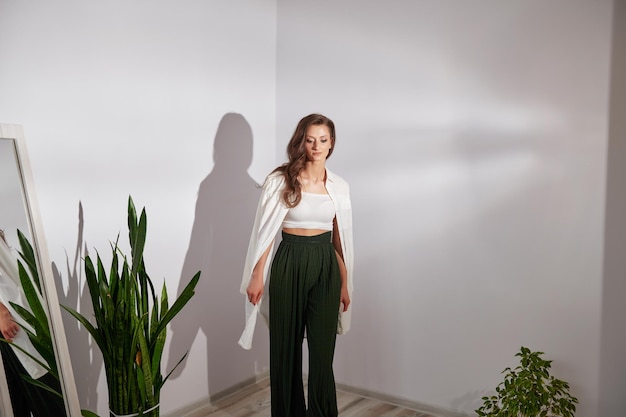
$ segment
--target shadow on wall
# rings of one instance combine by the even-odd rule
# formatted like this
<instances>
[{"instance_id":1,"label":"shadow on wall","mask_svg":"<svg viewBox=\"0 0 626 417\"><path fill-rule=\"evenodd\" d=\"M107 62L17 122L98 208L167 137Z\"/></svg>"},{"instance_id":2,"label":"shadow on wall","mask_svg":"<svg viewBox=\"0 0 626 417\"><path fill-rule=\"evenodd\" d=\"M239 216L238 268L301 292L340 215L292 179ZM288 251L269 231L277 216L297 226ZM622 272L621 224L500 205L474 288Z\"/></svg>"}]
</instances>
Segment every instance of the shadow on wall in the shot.
<instances>
[{"instance_id":1,"label":"shadow on wall","mask_svg":"<svg viewBox=\"0 0 626 417\"><path fill-rule=\"evenodd\" d=\"M98 394L97 387L100 376L104 369L102 356L99 349L86 330L81 327L78 321L65 311L62 317L67 340L72 342L68 346L76 381L81 381L76 385L81 409L96 410L98 403ZM69 282L67 292L63 289L62 275L56 263L52 262L52 268L60 304L81 312L86 317L93 317L93 308L90 297L88 287L83 281L82 272L82 261L88 254L83 238L84 222L82 203L79 202L78 213L78 235L74 258L70 261L69 256L66 256L66 269Z\"/></svg>"},{"instance_id":2,"label":"shadow on wall","mask_svg":"<svg viewBox=\"0 0 626 417\"><path fill-rule=\"evenodd\" d=\"M256 369L255 358L238 347L237 342L244 325L244 297L239 294L240 281L256 207L261 190L247 172L253 157L253 140L251 128L245 118L239 114L229 113L222 118L214 140L214 168L200 184L196 206L194 223L181 275L184 282L179 283L178 296L190 278L198 270L202 271L195 295L171 324L171 333L167 336L171 343L168 362L164 369L170 371L189 349L200 330L207 339L207 372L210 394L214 394L236 385L251 376ZM77 387L81 408L95 410L98 405L98 382L103 371L103 360L100 352L88 334L71 315L62 314L74 372L79 374ZM69 283L67 291L63 288L62 271L53 261L52 267L60 303L81 312L87 317L93 316L90 296L82 274L82 261L88 254L83 234L84 227L83 208L79 202L77 242L73 259L67 255L65 268ZM187 365L184 361L170 377L177 378ZM263 352L258 353L264 357L269 356ZM264 346L260 339L258 345Z\"/></svg>"},{"instance_id":3,"label":"shadow on wall","mask_svg":"<svg viewBox=\"0 0 626 417\"><path fill-rule=\"evenodd\" d=\"M194 297L172 323L172 332L170 352L166 369L171 369L190 348L200 330L206 338L207 350L207 370L209 394L213 395L234 386L252 375L251 369L254 365L252 356L238 347L237 343L244 324L244 298L239 291L244 262L257 204L261 190L247 172L253 158L253 139L250 125L242 115L228 112L221 120L214 141L214 168L200 184L195 211L195 218L183 267L178 292L182 291L186 282L181 282L200 269L201 275ZM186 360L172 375L176 379L189 364Z\"/></svg>"}]
</instances>

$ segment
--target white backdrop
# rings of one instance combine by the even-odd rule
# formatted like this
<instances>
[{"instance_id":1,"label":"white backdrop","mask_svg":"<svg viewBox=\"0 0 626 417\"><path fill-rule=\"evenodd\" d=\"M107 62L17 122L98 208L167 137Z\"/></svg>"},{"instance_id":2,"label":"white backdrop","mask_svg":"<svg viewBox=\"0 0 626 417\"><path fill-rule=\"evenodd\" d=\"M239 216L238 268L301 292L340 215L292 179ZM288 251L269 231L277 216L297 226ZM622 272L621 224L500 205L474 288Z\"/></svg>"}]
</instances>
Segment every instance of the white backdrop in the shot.
<instances>
[{"instance_id":1,"label":"white backdrop","mask_svg":"<svg viewBox=\"0 0 626 417\"><path fill-rule=\"evenodd\" d=\"M403 1L383 2L199 1L181 2L155 1L93 3L1 0L0 13L0 120L24 125L50 253L71 302L80 296L74 267L77 245L105 252L119 231L125 241L125 203L129 194L149 211L147 262L155 281L164 278L173 295L198 268L207 273L193 309L196 319L190 327L188 317L173 325L168 366L191 344L188 363L165 387L162 410L166 412L242 383L267 369L267 339L261 325L251 353L235 346L243 318L238 287L255 182L284 158L284 148L299 117L316 110L331 116L337 124L338 143L329 165L352 184L357 260L353 331L339 339L335 369L340 383L457 413L470 414L483 394L494 388L521 345L546 352L556 375L571 382L573 394L581 399L579 417L597 417L602 313L602 258L612 11L612 1L579 2ZM79 335L68 330L82 407L107 410L103 376ZM618 404L603 416L621 415Z\"/></svg>"},{"instance_id":2,"label":"white backdrop","mask_svg":"<svg viewBox=\"0 0 626 417\"><path fill-rule=\"evenodd\" d=\"M23 125L51 258L64 282L66 295L59 299L74 306L81 295L76 268L77 246L86 245L93 256L95 247L109 260L109 243L121 232L120 241L127 245L126 204L130 194L139 208L146 206L148 215L147 267L157 285L166 280L171 299L199 268L205 270L191 307L200 311L194 326L175 322L163 366L170 367L192 345L187 363L164 388L162 412L167 412L234 386L267 368L267 349L260 337L258 350L245 353L236 343L243 324L243 298L238 292L244 256L235 251L225 254L216 250L207 233L205 241L190 247L192 237L215 226L217 220L194 210L218 198L223 201L229 197L202 186L223 178L223 188L236 193L226 204L240 206L255 190L253 180L259 181L275 164L275 60L276 4L272 1L118 1L99 3L67 0L59 2L2 0L0 4L0 120ZM106 388L99 355L90 355L84 329L80 332L64 312L81 404L106 416ZM232 218L228 238L234 246L246 247L253 218ZM226 152L216 155L218 145L238 150L249 159L236 161ZM230 168L226 179L214 169L220 162ZM82 203L83 228L79 230L79 203ZM205 261L222 256L207 270ZM232 308L223 312L223 302ZM224 128L218 136L220 121Z\"/></svg>"},{"instance_id":3,"label":"white backdrop","mask_svg":"<svg viewBox=\"0 0 626 417\"><path fill-rule=\"evenodd\" d=\"M599 347L602 276L602 249L608 88L611 39L611 2L495 2L491 1L295 2L279 1L278 28L278 120L279 156L299 115L319 110L333 117L337 125L337 146L329 164L352 184L356 258L353 330L339 341L335 365L338 382L470 415L480 404L480 397L498 384L501 370L516 363L513 356L522 344L553 359L554 374L572 383L572 392L581 399L578 416L597 417Z\"/></svg>"}]
</instances>

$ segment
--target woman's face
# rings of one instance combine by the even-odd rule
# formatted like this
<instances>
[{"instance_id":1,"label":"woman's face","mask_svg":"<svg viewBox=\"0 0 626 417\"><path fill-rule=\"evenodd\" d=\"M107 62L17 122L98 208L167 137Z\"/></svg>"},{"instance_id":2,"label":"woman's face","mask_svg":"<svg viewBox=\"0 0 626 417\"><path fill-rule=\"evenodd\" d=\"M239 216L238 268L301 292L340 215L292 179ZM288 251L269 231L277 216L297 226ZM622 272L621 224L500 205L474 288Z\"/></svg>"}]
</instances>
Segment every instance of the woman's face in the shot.
<instances>
[{"instance_id":1,"label":"woman's face","mask_svg":"<svg viewBox=\"0 0 626 417\"><path fill-rule=\"evenodd\" d=\"M328 156L332 144L330 132L328 127L324 125L312 125L307 128L305 139L305 146L307 158L308 161L325 161Z\"/></svg>"}]
</instances>

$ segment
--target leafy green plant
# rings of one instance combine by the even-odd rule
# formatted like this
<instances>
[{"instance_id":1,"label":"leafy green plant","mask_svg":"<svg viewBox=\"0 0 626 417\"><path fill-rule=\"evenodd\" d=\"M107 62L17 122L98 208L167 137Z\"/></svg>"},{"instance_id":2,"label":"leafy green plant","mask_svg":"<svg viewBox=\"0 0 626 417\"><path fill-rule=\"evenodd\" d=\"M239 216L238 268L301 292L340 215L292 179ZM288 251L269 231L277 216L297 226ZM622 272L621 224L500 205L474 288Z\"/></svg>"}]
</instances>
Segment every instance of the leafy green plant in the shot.
<instances>
[{"instance_id":1,"label":"leafy green plant","mask_svg":"<svg viewBox=\"0 0 626 417\"><path fill-rule=\"evenodd\" d=\"M10 301L11 306L30 327L21 326L23 330L28 336L32 344L45 363L17 345L0 338L0 341L13 345L36 362L58 381L59 379L56 360L46 310L42 304L43 296L35 253L31 244L21 231L17 230L20 247L19 253L20 257L17 261L20 283L30 309ZM27 373L21 377L28 382L54 393L60 397L63 396L58 390L30 377Z\"/></svg>"},{"instance_id":2,"label":"leafy green plant","mask_svg":"<svg viewBox=\"0 0 626 417\"><path fill-rule=\"evenodd\" d=\"M573 417L576 410L577 399L569 393L569 384L550 375L551 361L542 359L543 352L533 352L529 349L522 346L520 351L515 356L520 357L521 364L514 369L506 368L503 372L506 378L496 388L496 395L482 397L483 405L475 411L481 417Z\"/></svg>"},{"instance_id":3,"label":"leafy green plant","mask_svg":"<svg viewBox=\"0 0 626 417\"><path fill-rule=\"evenodd\" d=\"M144 208L138 220L133 200L129 196L128 207L128 223L131 252L130 260L123 254L116 243L112 245L112 259L108 274L99 255L94 264L89 256L84 259L85 275L92 302L95 319L95 325L78 312L68 307L63 307L87 329L102 352L109 393L109 410L116 415L125 415L136 413L140 416L157 417L159 413L160 390L172 372L163 378L161 371L161 360L166 338L166 326L190 300L200 276L200 271L195 275L170 308L165 283L158 298L154 286L146 270L143 257L147 227L147 216ZM185 354L174 368L184 360Z\"/></svg>"}]
</instances>

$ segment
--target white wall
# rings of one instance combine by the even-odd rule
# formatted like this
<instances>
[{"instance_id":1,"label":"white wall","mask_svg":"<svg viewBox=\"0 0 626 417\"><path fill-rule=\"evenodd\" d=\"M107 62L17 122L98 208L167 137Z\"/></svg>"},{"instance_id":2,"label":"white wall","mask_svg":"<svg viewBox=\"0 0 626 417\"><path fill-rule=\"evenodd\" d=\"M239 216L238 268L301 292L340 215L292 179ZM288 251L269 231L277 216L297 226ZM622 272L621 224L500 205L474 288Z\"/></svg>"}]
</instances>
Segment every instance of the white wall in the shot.
<instances>
[{"instance_id":1,"label":"white wall","mask_svg":"<svg viewBox=\"0 0 626 417\"><path fill-rule=\"evenodd\" d=\"M598 417L604 191L612 5L611 1L585 2L400 1L388 2L278 1L278 133L280 157L298 118L315 110L329 115L337 123L337 146L329 164L352 184L356 258L353 331L340 339L335 363L337 382L469 415L480 405L480 397L497 386L502 368L516 364L513 356L522 345L546 352L556 376L572 382L572 393L580 398L579 417Z\"/></svg>"},{"instance_id":2,"label":"white wall","mask_svg":"<svg viewBox=\"0 0 626 417\"><path fill-rule=\"evenodd\" d=\"M197 314L193 324L174 322L169 354L163 364L169 367L194 343L184 369L166 384L162 399L164 412L220 392L267 368L267 349L261 336L257 350L247 353L235 345L243 324L243 297L238 294L243 253L223 249L246 247L252 220L249 196L256 192L254 180L259 181L275 164L275 58L276 6L274 1L219 0L178 2L164 1L55 2L6 0L0 3L0 120L24 127L50 253L68 294L59 296L67 304L76 305L79 294L77 273L72 273L77 258L76 247L84 243L93 255L96 247L108 260L109 243L121 232L120 241L127 243L126 202L130 194L139 208L146 206L149 220L146 262L156 284L166 281L172 298L199 268L205 273L191 307ZM66 325L82 406L106 415L106 390L98 356L90 357L84 330L79 333L69 317ZM217 201L223 202L222 210L205 211ZM79 201L82 205L83 229L79 234ZM239 160L227 149L238 149ZM197 235L204 235L203 241L193 241ZM207 231L218 230L219 239ZM217 247L214 242L221 239L224 246Z\"/></svg>"}]
</instances>

